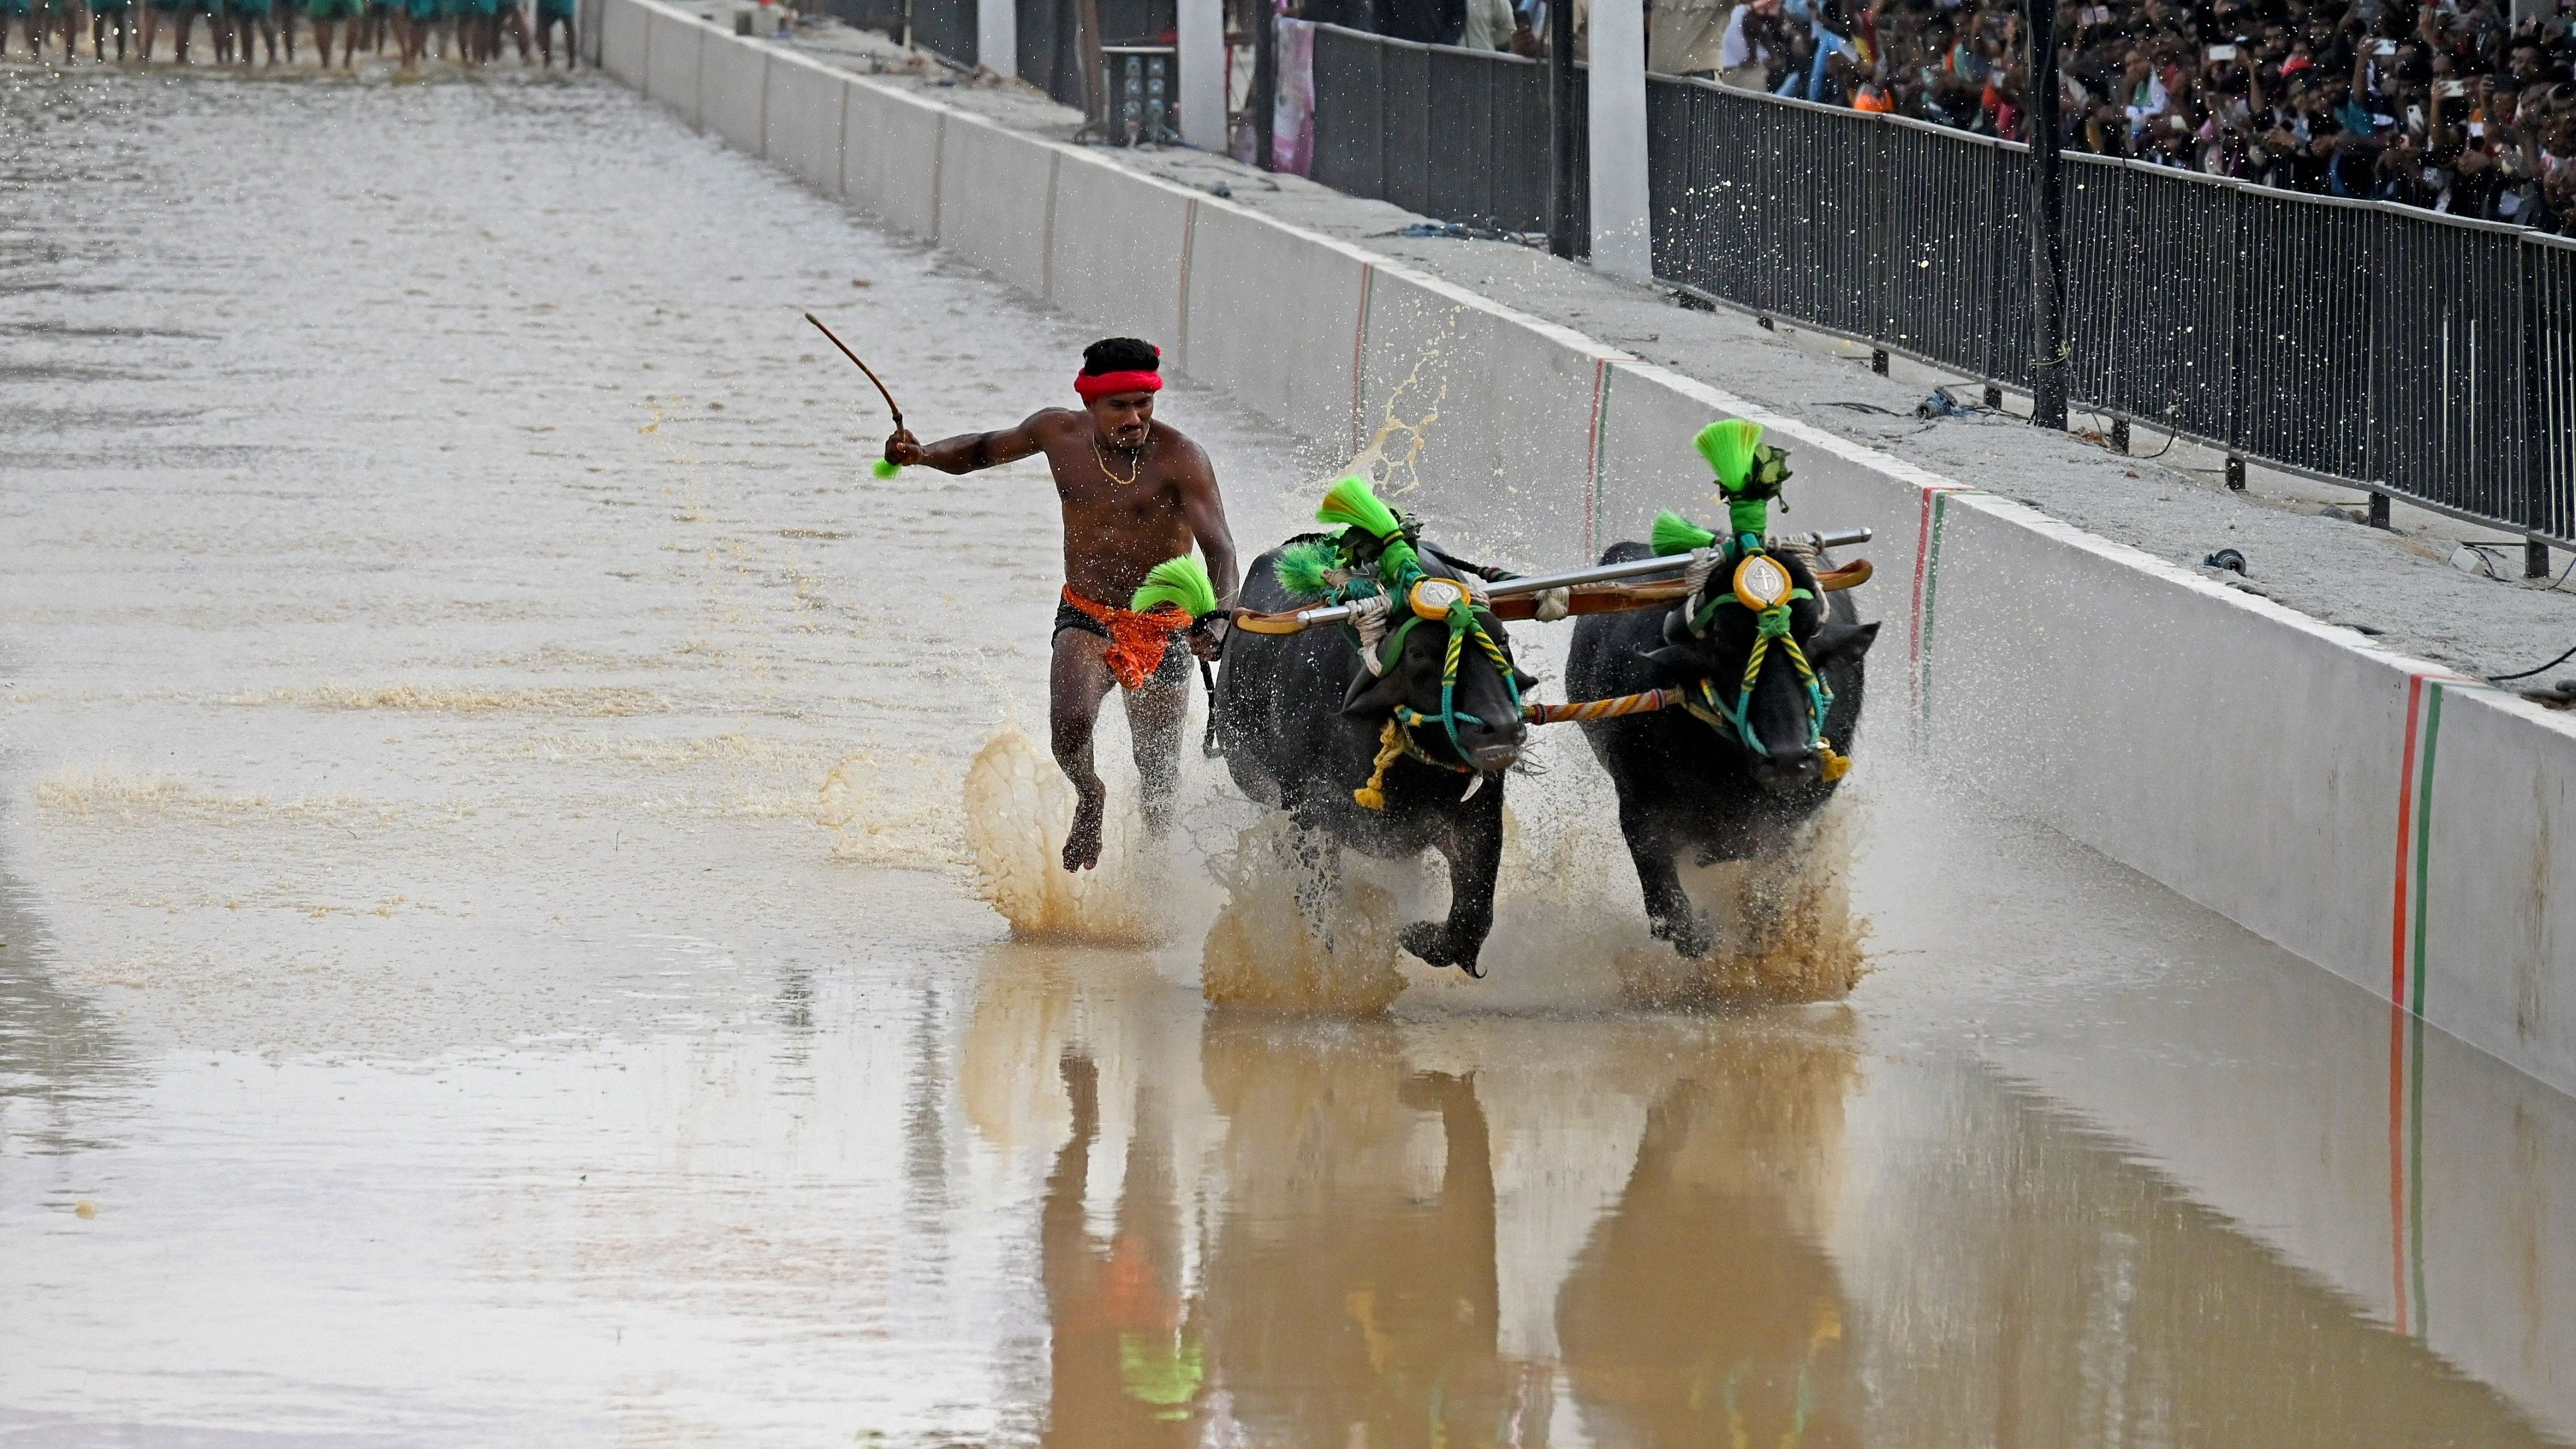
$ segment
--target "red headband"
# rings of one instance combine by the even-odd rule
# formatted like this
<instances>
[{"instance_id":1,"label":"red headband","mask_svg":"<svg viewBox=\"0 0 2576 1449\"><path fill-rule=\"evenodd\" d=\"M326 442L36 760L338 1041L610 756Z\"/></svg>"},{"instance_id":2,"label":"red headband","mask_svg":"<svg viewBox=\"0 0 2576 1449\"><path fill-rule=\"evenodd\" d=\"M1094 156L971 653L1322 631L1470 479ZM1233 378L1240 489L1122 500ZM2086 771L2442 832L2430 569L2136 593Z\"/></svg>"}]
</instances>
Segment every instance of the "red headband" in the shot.
<instances>
[{"instance_id":1,"label":"red headband","mask_svg":"<svg viewBox=\"0 0 2576 1449\"><path fill-rule=\"evenodd\" d=\"M1130 370L1098 374L1078 373L1074 383L1077 394L1087 403L1102 397L1135 392L1156 392L1162 388L1163 382L1158 372L1149 370Z\"/></svg>"}]
</instances>

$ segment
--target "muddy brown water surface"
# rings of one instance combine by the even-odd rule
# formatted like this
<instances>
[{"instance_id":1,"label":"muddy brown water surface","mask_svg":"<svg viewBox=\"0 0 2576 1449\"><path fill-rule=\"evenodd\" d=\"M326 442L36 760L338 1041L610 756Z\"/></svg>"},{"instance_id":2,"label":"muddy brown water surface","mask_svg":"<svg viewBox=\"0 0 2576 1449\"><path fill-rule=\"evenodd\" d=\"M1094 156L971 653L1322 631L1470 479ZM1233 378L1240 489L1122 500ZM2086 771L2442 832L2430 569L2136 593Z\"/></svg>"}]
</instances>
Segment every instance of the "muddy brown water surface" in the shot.
<instances>
[{"instance_id":1,"label":"muddy brown water surface","mask_svg":"<svg viewBox=\"0 0 2576 1449\"><path fill-rule=\"evenodd\" d=\"M589 78L343 83L0 66L0 1444L2408 1445L2556 1443L2576 1425L2576 1121L2563 1101L2126 871L1953 795L1880 714L1808 881L1824 935L1863 939L1871 971L1840 1000L1680 1011L1639 1004L1652 967L1600 776L1560 732L1511 785L1516 835L1487 982L1368 954L1393 916L1439 894L1418 872L1378 871L1326 964L1305 963L1268 882L1261 825L1192 749L1186 829L1069 893L1039 872L1062 802L1023 726L1039 720L1058 538L1041 472L870 479L874 400L797 316L819 310L884 370L925 430L985 425L1060 399L1085 332L846 215ZM1217 394L1176 386L1164 411L1214 452L1247 546L1283 536L1332 470ZM1211 1009L1207 1001L1295 969L1314 975L1299 1013ZM1015 939L995 903L1090 941Z\"/></svg>"}]
</instances>

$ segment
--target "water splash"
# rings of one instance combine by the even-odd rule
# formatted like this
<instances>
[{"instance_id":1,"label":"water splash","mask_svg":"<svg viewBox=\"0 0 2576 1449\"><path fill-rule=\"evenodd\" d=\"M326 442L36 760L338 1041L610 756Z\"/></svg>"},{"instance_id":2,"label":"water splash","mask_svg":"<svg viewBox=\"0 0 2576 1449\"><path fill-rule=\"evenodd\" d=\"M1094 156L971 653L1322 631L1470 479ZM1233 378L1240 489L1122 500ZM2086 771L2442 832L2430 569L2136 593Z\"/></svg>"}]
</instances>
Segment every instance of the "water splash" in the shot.
<instances>
[{"instance_id":1,"label":"water splash","mask_svg":"<svg viewBox=\"0 0 2576 1449\"><path fill-rule=\"evenodd\" d=\"M1203 996L1211 1005L1248 1011L1369 1017L1387 1009L1407 984L1397 968L1400 907L1393 893L1341 871L1327 877L1318 869L1315 847L1284 818L1275 816L1241 832L1233 851L1210 864L1229 897L1204 939L1201 975Z\"/></svg>"},{"instance_id":2,"label":"water splash","mask_svg":"<svg viewBox=\"0 0 2576 1449\"><path fill-rule=\"evenodd\" d=\"M1419 467L1449 388L1445 367L1439 367L1436 385L1424 412L1408 420L1404 411L1408 395L1425 386L1424 371L1444 363L1450 347L1455 341L1463 308L1452 310L1441 333L1424 344L1406 377L1387 394L1373 435L1333 477L1356 473L1368 478L1381 498L1401 497L1421 487ZM1332 478L1317 480L1328 485Z\"/></svg>"},{"instance_id":3,"label":"water splash","mask_svg":"<svg viewBox=\"0 0 2576 1449\"><path fill-rule=\"evenodd\" d=\"M1118 785L1113 782L1100 864L1092 871L1066 872L1059 853L1072 817L1075 793L1051 759L1014 723L996 729L974 757L964 779L965 843L980 884L978 892L1024 938L1126 946L1160 945L1173 935L1171 884L1176 871L1164 847L1147 841L1132 808L1121 808Z\"/></svg>"},{"instance_id":4,"label":"water splash","mask_svg":"<svg viewBox=\"0 0 2576 1449\"><path fill-rule=\"evenodd\" d=\"M1796 832L1786 848L1754 861L1728 862L1684 873L1684 887L1709 917L1716 945L1701 959L1685 959L1666 947L1624 950L1615 958L1625 996L1637 1004L1663 1007L1838 1000L1848 995L1869 969L1865 948L1869 922L1851 909L1849 878L1859 834L1852 802L1839 798Z\"/></svg>"}]
</instances>

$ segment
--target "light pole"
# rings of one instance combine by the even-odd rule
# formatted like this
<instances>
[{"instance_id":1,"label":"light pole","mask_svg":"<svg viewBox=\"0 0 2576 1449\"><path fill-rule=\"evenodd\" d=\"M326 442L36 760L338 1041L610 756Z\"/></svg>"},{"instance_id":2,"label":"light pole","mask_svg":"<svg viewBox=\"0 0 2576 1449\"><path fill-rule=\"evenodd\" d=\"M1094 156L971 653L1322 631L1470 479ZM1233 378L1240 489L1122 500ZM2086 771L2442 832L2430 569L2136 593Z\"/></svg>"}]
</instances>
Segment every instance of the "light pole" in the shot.
<instances>
[{"instance_id":1,"label":"light pole","mask_svg":"<svg viewBox=\"0 0 2576 1449\"><path fill-rule=\"evenodd\" d=\"M1555 256L1571 258L1577 255L1580 240L1576 224L1575 181L1578 153L1576 138L1577 111L1574 102L1574 17L1572 0L1547 0L1549 37L1548 52L1551 141L1549 157L1549 248Z\"/></svg>"}]
</instances>

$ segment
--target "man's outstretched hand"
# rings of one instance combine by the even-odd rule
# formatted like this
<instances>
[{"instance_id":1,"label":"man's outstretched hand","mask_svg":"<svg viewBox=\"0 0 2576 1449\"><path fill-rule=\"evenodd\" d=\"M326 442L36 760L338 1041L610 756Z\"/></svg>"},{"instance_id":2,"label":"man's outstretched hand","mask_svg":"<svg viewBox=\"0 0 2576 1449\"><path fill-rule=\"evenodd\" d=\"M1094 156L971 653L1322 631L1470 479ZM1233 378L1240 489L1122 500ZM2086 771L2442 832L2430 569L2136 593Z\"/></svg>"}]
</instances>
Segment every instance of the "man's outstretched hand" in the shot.
<instances>
[{"instance_id":1,"label":"man's outstretched hand","mask_svg":"<svg viewBox=\"0 0 2576 1449\"><path fill-rule=\"evenodd\" d=\"M907 429L899 428L888 438L883 454L885 461L900 466L911 466L920 462L924 451L916 437Z\"/></svg>"}]
</instances>

